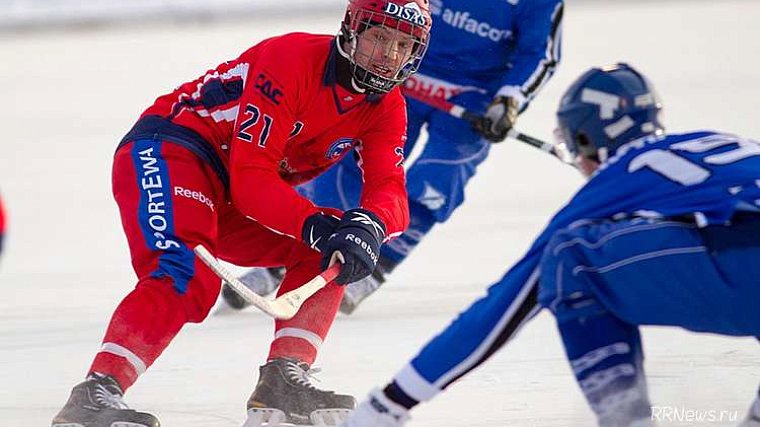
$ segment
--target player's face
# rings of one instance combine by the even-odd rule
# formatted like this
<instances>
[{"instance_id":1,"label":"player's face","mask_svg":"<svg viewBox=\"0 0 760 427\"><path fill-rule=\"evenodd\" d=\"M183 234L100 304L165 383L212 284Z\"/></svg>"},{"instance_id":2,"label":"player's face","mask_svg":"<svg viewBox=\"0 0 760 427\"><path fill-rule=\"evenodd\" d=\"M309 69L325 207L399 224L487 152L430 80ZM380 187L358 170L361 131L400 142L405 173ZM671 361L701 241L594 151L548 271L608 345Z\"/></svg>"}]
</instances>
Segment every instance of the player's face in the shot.
<instances>
[{"instance_id":1,"label":"player's face","mask_svg":"<svg viewBox=\"0 0 760 427\"><path fill-rule=\"evenodd\" d=\"M577 155L574 162L577 168L581 173L584 177L588 178L598 169L600 164L594 160L588 158L588 157Z\"/></svg>"},{"instance_id":2,"label":"player's face","mask_svg":"<svg viewBox=\"0 0 760 427\"><path fill-rule=\"evenodd\" d=\"M596 161L577 153L572 153L568 147L565 136L565 132L562 132L561 125L554 130L554 137L555 141L554 146L555 151L560 159L565 163L575 166L581 173L584 177L589 178L598 168L601 165Z\"/></svg>"},{"instance_id":3,"label":"player's face","mask_svg":"<svg viewBox=\"0 0 760 427\"><path fill-rule=\"evenodd\" d=\"M377 75L388 78L393 78L404 64L410 61L414 52L415 42L414 38L410 35L398 30L380 26L373 26L358 34L355 60L361 67Z\"/></svg>"}]
</instances>

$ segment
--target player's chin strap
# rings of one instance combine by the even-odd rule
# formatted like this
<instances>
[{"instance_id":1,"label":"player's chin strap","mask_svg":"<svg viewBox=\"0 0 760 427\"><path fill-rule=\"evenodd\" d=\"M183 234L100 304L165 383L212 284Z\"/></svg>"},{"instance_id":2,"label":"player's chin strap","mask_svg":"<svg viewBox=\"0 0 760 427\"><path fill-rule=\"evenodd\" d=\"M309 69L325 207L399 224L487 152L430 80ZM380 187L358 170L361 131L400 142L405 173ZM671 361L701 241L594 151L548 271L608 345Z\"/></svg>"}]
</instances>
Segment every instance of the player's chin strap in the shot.
<instances>
[{"instance_id":1,"label":"player's chin strap","mask_svg":"<svg viewBox=\"0 0 760 427\"><path fill-rule=\"evenodd\" d=\"M452 116L463 120L473 125L481 122L486 119L478 114L468 110L461 106L450 102L442 98L429 96L429 95L402 86L402 91L405 96L412 98L427 105L447 113ZM507 137L520 141L552 155L564 163L575 167L570 155L564 148L525 134L518 131L513 128L509 130Z\"/></svg>"}]
</instances>

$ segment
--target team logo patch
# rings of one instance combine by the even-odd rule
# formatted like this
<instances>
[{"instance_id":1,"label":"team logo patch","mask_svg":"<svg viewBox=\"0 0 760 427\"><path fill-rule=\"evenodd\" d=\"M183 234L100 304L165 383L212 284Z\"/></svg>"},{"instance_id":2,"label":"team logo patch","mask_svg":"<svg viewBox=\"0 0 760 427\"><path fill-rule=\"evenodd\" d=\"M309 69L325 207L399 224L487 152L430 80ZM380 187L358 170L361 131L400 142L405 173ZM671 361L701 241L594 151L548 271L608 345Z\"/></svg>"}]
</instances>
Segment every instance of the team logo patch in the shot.
<instances>
[{"instance_id":1,"label":"team logo patch","mask_svg":"<svg viewBox=\"0 0 760 427\"><path fill-rule=\"evenodd\" d=\"M326 158L331 160L336 159L342 156L346 150L350 149L354 145L355 141L353 138L345 138L340 138L332 143L329 147L326 153Z\"/></svg>"},{"instance_id":2,"label":"team logo patch","mask_svg":"<svg viewBox=\"0 0 760 427\"><path fill-rule=\"evenodd\" d=\"M283 94L282 90L270 79L264 74L260 73L256 78L254 83L254 87L260 91L262 95L273 102L274 104L279 105L280 103L280 99Z\"/></svg>"}]
</instances>

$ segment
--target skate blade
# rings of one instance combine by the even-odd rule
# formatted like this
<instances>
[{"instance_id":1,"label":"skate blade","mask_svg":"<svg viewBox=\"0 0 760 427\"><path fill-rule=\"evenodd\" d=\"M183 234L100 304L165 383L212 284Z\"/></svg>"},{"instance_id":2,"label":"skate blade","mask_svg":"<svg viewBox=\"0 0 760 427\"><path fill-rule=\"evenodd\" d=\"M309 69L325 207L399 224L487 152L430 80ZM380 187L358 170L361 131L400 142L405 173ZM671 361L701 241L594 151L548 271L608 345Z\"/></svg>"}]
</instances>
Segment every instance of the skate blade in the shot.
<instances>
[{"instance_id":1,"label":"skate blade","mask_svg":"<svg viewBox=\"0 0 760 427\"><path fill-rule=\"evenodd\" d=\"M310 415L310 419L314 427L332 427L337 426L345 420L352 411L348 409L320 409L313 411Z\"/></svg>"},{"instance_id":2,"label":"skate blade","mask_svg":"<svg viewBox=\"0 0 760 427\"><path fill-rule=\"evenodd\" d=\"M322 409L313 411L309 417L310 421L295 423L287 420L287 416L281 410L270 408L252 408L248 410L248 416L242 427L336 427L347 418L351 411L347 409Z\"/></svg>"},{"instance_id":3,"label":"skate blade","mask_svg":"<svg viewBox=\"0 0 760 427\"><path fill-rule=\"evenodd\" d=\"M286 427L293 426L293 424L285 423L286 415L281 411L277 409L267 408L252 408L247 411L248 416L242 427Z\"/></svg>"}]
</instances>

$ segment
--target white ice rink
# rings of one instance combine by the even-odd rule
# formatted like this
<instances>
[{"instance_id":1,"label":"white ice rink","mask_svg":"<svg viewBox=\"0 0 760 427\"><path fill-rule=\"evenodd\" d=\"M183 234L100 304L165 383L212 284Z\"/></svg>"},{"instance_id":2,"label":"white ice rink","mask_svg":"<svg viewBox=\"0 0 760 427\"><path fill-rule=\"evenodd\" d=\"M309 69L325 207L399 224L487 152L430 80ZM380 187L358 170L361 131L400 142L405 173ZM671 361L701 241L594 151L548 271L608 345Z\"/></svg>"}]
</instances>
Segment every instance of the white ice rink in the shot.
<instances>
[{"instance_id":1,"label":"white ice rink","mask_svg":"<svg viewBox=\"0 0 760 427\"><path fill-rule=\"evenodd\" d=\"M268 36L296 30L335 33L343 11L331 14L243 20L228 23L83 29L64 32L0 33L0 188L9 212L9 230L0 268L0 424L4 427L45 426L67 398L71 386L81 380L98 346L112 310L134 284L126 243L110 191L111 159L116 143L153 99ZM517 141L497 145L468 190L468 201L451 220L431 234L377 295L350 317L339 317L319 357L321 386L363 397L369 389L388 380L416 350L520 257L547 219L583 182L574 170ZM760 138L760 83L760 2L756 0L684 1L568 1L565 20L564 59L557 74L518 125L522 131L549 139L558 98L568 83L590 66L621 60L634 64L652 79L664 100L666 124L674 131L711 127ZM203 324L188 326L126 396L130 406L155 413L166 427L238 427L244 418L244 405L267 353L273 322L252 309L236 315L212 316ZM567 367L552 318L544 312L486 364L413 413L412 427L490 426L569 427L593 425L592 417ZM645 328L644 337L651 393L655 404L703 411L716 410L743 416L760 380L760 348L757 341L690 334L675 329ZM727 423L661 423L674 426L736 425Z\"/></svg>"}]
</instances>

